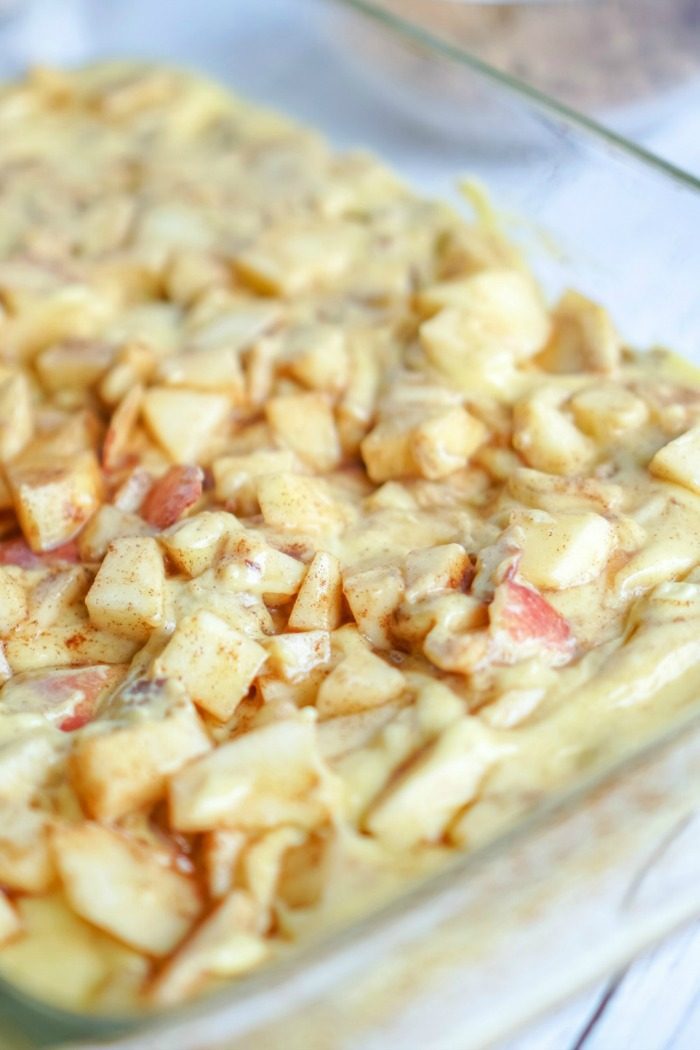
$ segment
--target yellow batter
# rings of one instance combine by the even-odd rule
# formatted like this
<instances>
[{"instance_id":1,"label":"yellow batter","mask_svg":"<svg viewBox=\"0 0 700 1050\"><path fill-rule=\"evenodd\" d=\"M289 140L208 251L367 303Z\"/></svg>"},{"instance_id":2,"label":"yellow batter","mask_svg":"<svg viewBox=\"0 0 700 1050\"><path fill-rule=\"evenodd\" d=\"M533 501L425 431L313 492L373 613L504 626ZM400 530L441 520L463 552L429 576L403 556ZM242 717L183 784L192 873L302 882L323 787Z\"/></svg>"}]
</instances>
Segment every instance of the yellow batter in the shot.
<instances>
[{"instance_id":1,"label":"yellow batter","mask_svg":"<svg viewBox=\"0 0 700 1050\"><path fill-rule=\"evenodd\" d=\"M332 153L319 138L179 71L112 64L70 73L42 70L0 91L0 948L0 971L38 995L78 1008L110 1011L177 1002L251 969L328 923L352 916L451 854L480 844L547 795L636 743L696 698L700 679L700 395L692 369L665 353L635 354L622 342L605 310L572 290L550 309L513 249L480 225L468 225L444 204L418 199L372 158Z\"/></svg>"}]
</instances>

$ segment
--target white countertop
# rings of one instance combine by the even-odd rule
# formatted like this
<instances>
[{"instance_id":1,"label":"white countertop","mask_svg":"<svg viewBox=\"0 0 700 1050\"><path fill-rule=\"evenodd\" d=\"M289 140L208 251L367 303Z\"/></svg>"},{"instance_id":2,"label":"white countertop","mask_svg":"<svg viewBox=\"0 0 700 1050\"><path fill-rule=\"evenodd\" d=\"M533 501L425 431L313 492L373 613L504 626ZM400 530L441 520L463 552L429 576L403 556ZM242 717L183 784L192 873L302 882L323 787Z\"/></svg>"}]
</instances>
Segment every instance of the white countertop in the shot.
<instances>
[{"instance_id":1,"label":"white countertop","mask_svg":"<svg viewBox=\"0 0 700 1050\"><path fill-rule=\"evenodd\" d=\"M700 1043L700 923L686 928L629 967L623 974L615 976L544 1018L501 1050L638 1050L696 1050Z\"/></svg>"}]
</instances>

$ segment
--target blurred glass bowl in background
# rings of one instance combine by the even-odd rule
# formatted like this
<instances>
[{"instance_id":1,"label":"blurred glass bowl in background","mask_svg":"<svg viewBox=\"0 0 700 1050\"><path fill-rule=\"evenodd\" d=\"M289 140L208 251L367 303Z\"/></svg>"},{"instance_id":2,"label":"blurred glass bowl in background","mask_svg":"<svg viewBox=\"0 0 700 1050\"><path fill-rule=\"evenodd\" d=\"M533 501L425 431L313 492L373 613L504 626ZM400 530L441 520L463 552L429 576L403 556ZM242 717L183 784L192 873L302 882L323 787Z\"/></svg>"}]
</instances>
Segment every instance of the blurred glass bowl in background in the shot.
<instances>
[{"instance_id":1,"label":"blurred glass bowl in background","mask_svg":"<svg viewBox=\"0 0 700 1050\"><path fill-rule=\"evenodd\" d=\"M569 0L545 0L539 3L477 3L465 0L376 0L374 7L399 15L434 35L460 47L490 65L525 82L554 99L605 122L626 134L643 130L664 115L679 93L691 83L700 89L700 0L590 0L574 3ZM375 72L384 70L395 84L397 77L413 86L416 112L430 105L430 95L439 89L430 79L418 46L411 57L394 49L382 33L364 34L361 40L351 29L340 38L356 60Z\"/></svg>"}]
</instances>

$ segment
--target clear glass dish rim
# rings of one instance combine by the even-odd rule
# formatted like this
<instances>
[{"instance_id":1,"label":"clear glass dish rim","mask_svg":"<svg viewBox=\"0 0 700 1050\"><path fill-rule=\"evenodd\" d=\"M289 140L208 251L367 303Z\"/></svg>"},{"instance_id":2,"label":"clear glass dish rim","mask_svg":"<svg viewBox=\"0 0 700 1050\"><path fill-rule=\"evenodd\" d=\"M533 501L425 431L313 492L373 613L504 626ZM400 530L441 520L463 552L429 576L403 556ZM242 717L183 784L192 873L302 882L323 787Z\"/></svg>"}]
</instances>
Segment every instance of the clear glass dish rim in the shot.
<instances>
[{"instance_id":1,"label":"clear glass dish rim","mask_svg":"<svg viewBox=\"0 0 700 1050\"><path fill-rule=\"evenodd\" d=\"M29 1021L55 1030L59 1042L68 1039L110 1039L166 1030L171 1026L275 990L305 965L316 965L351 946L367 934L399 920L434 895L445 893L469 878L470 874L547 826L549 822L575 811L594 793L643 762L680 742L686 734L700 729L700 709L674 719L674 723L619 759L547 799L506 831L471 853L458 853L439 870L411 884L407 890L349 923L294 948L289 955L263 966L259 971L235 980L210 995L168 1009L129 1015L120 1015L71 1011L33 996L0 977L0 1039L7 1010L7 1020L19 1025L18 1034ZM700 178L506 72L502 72L458 45L449 42L369 0L321 0L325 4L346 8L384 27L387 31L439 58L468 69L497 90L508 93L522 105L552 117L576 133L626 157L641 168L653 172L663 180L700 195Z\"/></svg>"}]
</instances>

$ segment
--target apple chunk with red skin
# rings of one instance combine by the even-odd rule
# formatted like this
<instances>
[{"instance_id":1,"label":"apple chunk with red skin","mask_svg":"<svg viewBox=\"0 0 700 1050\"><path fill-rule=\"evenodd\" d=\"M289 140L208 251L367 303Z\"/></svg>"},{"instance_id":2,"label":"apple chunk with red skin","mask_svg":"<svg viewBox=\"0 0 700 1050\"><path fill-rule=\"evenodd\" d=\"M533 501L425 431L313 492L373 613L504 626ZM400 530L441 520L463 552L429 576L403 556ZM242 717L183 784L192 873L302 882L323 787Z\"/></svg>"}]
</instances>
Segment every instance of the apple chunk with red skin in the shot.
<instances>
[{"instance_id":1,"label":"apple chunk with red skin","mask_svg":"<svg viewBox=\"0 0 700 1050\"><path fill-rule=\"evenodd\" d=\"M507 573L503 582L496 587L493 600L489 607L490 629L495 659L509 663L536 654L544 649L556 662L566 662L574 654L575 642L568 622L538 591L516 579L516 570L513 566Z\"/></svg>"},{"instance_id":2,"label":"apple chunk with red skin","mask_svg":"<svg viewBox=\"0 0 700 1050\"><path fill-rule=\"evenodd\" d=\"M102 665L88 667L51 669L19 674L10 679L0 691L0 703L4 712L33 713L42 715L64 732L72 732L81 728L91 721L100 703L123 679L127 670L127 665Z\"/></svg>"}]
</instances>

